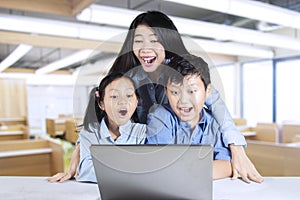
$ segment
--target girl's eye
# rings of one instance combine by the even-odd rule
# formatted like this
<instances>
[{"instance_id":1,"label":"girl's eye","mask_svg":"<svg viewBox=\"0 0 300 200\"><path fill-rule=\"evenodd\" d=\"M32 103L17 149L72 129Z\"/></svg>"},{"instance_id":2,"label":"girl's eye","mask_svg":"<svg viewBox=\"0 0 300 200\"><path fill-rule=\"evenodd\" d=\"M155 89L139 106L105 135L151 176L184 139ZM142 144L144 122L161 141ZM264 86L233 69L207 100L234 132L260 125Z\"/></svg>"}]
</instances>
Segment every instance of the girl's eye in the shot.
<instances>
[{"instance_id":1,"label":"girl's eye","mask_svg":"<svg viewBox=\"0 0 300 200\"><path fill-rule=\"evenodd\" d=\"M152 43L160 42L158 40L151 40L151 44Z\"/></svg>"},{"instance_id":2,"label":"girl's eye","mask_svg":"<svg viewBox=\"0 0 300 200\"><path fill-rule=\"evenodd\" d=\"M188 93L192 94L197 92L197 90L192 90Z\"/></svg>"},{"instance_id":3,"label":"girl's eye","mask_svg":"<svg viewBox=\"0 0 300 200\"><path fill-rule=\"evenodd\" d=\"M129 98L132 98L133 96L133 94L131 94L126 96Z\"/></svg>"},{"instance_id":4,"label":"girl's eye","mask_svg":"<svg viewBox=\"0 0 300 200\"><path fill-rule=\"evenodd\" d=\"M115 99L119 96L116 95L111 95L110 98Z\"/></svg>"}]
</instances>

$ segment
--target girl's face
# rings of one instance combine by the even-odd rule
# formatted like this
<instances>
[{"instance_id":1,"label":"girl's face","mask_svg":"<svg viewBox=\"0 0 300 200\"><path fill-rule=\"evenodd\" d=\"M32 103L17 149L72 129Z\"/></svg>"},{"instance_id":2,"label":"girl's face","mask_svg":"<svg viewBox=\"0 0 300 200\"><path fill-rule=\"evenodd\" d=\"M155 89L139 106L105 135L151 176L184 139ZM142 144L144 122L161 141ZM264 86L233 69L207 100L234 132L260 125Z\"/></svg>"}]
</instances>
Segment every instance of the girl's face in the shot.
<instances>
[{"instance_id":1,"label":"girl's face","mask_svg":"<svg viewBox=\"0 0 300 200\"><path fill-rule=\"evenodd\" d=\"M100 102L100 108L105 111L108 117L108 121L110 125L116 125L118 126L126 124L131 118L137 106L138 101L135 92L135 88L133 84L128 78L122 77L113 81L108 85L107 86L106 85L104 98L102 102Z\"/></svg>"},{"instance_id":2,"label":"girl's face","mask_svg":"<svg viewBox=\"0 0 300 200\"><path fill-rule=\"evenodd\" d=\"M154 31L148 26L146 25L138 25L135 31L133 43L133 51L135 55L138 59L142 66L145 72L153 72L157 69L160 64L164 63L165 59L165 50Z\"/></svg>"}]
</instances>

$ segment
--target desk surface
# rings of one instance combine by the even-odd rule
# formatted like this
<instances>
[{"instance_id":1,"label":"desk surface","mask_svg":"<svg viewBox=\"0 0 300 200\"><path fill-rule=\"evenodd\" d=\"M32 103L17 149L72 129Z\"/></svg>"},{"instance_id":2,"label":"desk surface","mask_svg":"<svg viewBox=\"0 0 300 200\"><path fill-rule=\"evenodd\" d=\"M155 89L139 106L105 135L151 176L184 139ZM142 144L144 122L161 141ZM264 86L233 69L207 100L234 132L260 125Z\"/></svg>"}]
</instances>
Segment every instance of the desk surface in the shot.
<instances>
[{"instance_id":1,"label":"desk surface","mask_svg":"<svg viewBox=\"0 0 300 200\"><path fill-rule=\"evenodd\" d=\"M89 183L79 183L73 180L62 183L49 183L46 179L46 177L14 177L0 176L0 199L12 200L16 200L20 199L24 200L45 200L49 199L64 200L70 199L74 200L78 199L83 200L81 199L93 200L100 199L97 185ZM213 182L213 194L214 200L241 200L239 199L248 200L252 199L259 200L270 200L295 199L299 199L300 195L300 177L266 177L264 183L260 184L255 183L247 184L238 179L234 181L227 179L218 180Z\"/></svg>"}]
</instances>

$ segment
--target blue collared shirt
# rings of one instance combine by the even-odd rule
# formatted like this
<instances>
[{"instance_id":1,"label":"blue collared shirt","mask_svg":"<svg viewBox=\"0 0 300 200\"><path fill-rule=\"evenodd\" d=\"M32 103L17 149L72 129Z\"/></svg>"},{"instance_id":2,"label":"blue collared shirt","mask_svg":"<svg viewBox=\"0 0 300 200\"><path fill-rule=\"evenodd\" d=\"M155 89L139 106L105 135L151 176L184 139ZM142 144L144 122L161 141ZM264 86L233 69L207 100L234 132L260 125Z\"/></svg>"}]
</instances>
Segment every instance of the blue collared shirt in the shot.
<instances>
[{"instance_id":1,"label":"blue collared shirt","mask_svg":"<svg viewBox=\"0 0 300 200\"><path fill-rule=\"evenodd\" d=\"M100 124L98 123L91 127L92 133L83 128L80 133L79 137L80 145L80 162L78 168L78 174L77 181L84 182L97 182L91 156L90 149L91 144L144 144L146 136L146 126L143 124L133 123L130 121L124 125L119 127L119 131L121 135L115 140L113 140L110 134L107 126L104 119L103 119Z\"/></svg>"},{"instance_id":2,"label":"blue collared shirt","mask_svg":"<svg viewBox=\"0 0 300 200\"><path fill-rule=\"evenodd\" d=\"M192 132L189 123L183 121L178 118L169 106L158 106L153 113L149 113L148 117L147 134L147 144L210 144L214 146L214 160L224 160L231 161L231 154L229 148L225 146L222 137L219 124L216 121L209 113L204 107L200 113L201 119L197 124L194 130Z\"/></svg>"},{"instance_id":3,"label":"blue collared shirt","mask_svg":"<svg viewBox=\"0 0 300 200\"><path fill-rule=\"evenodd\" d=\"M158 78L156 83L152 82L148 74L143 69L141 66L135 68L128 72L128 75L132 78L135 83L139 95L139 99L138 106L136 112L139 123L146 123L147 119L147 114L153 111L153 106L155 107L157 104L162 105L168 104L168 99L165 93L165 89L164 82L168 75L168 70L172 70L166 66L160 66L162 67L160 75ZM241 145L246 146L246 141L244 137L237 129L227 108L225 104L222 100L218 91L212 87L211 95L206 99L205 104L215 120L220 125L220 129L222 133L222 138L224 143L227 148L229 144L237 145Z\"/></svg>"}]
</instances>

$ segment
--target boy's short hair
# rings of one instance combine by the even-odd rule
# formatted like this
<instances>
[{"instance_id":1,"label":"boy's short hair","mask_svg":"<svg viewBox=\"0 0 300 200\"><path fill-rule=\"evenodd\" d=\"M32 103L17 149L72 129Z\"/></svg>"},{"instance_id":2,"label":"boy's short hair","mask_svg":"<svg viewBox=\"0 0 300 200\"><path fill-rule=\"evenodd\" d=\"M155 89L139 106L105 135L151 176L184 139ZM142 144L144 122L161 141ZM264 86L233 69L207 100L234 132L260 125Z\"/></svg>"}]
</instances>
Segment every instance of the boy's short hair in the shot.
<instances>
[{"instance_id":1,"label":"boy's short hair","mask_svg":"<svg viewBox=\"0 0 300 200\"><path fill-rule=\"evenodd\" d=\"M174 70L169 70L171 71L168 78L167 79L165 84L167 86L168 82L181 83L183 82L183 78L188 75L196 75L200 77L204 84L206 90L208 85L211 83L210 74L210 73L208 65L201 57L195 56L191 54L185 54L185 55L173 57L173 58L168 65Z\"/></svg>"}]
</instances>

